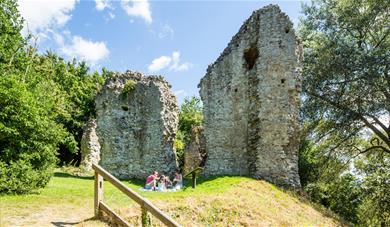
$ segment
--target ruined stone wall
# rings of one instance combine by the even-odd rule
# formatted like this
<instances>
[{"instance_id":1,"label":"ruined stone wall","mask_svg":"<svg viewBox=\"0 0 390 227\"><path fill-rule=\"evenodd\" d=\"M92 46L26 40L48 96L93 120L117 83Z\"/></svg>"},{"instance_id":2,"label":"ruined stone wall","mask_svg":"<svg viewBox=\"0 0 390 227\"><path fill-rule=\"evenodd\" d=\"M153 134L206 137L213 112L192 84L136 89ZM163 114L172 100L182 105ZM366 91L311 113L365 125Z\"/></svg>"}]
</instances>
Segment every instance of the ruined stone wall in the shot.
<instances>
[{"instance_id":1,"label":"ruined stone wall","mask_svg":"<svg viewBox=\"0 0 390 227\"><path fill-rule=\"evenodd\" d=\"M81 165L84 169L88 170L92 170L92 164L98 164L100 159L100 146L97 135L96 134L96 120L94 119L90 119L83 128L83 133L81 141Z\"/></svg>"},{"instance_id":2,"label":"ruined stone wall","mask_svg":"<svg viewBox=\"0 0 390 227\"><path fill-rule=\"evenodd\" d=\"M270 5L254 12L251 16L243 25L214 64L210 65L205 76L200 83L200 94L204 107L206 148L208 155L205 168L205 175L231 174L236 175L250 175L256 178L265 179L280 185L299 186L297 151L298 151L298 127L299 97L301 88L300 65L302 54L302 49L294 33L293 26L287 16L281 12L278 6Z\"/></svg>"},{"instance_id":3,"label":"ruined stone wall","mask_svg":"<svg viewBox=\"0 0 390 227\"><path fill-rule=\"evenodd\" d=\"M186 146L184 150L184 166L183 170L184 174L186 174L198 167L203 167L206 156L205 141L203 133L203 128L200 126L196 126L192 128L191 133L191 138L189 142Z\"/></svg>"},{"instance_id":4,"label":"ruined stone wall","mask_svg":"<svg viewBox=\"0 0 390 227\"><path fill-rule=\"evenodd\" d=\"M165 174L172 174L177 167L176 156L173 146L173 142L175 137L178 124L178 107L176 98L170 90L170 86L162 77L154 76L145 76L141 73L129 71L123 74L117 75L107 80L102 89L95 100L97 115L96 121L97 125L96 131L98 136L101 147L101 159L100 164L111 173L115 176L121 178L146 178L154 169Z\"/></svg>"}]
</instances>

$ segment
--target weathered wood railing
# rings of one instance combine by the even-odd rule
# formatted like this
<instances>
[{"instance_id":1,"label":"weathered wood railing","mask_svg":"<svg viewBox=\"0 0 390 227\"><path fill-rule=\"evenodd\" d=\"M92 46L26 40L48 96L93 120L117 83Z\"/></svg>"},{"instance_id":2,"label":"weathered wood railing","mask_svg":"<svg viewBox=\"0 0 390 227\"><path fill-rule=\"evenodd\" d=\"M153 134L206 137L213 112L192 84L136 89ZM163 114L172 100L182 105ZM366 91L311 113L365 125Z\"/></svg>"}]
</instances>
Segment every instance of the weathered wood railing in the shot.
<instances>
[{"instance_id":1,"label":"weathered wood railing","mask_svg":"<svg viewBox=\"0 0 390 227\"><path fill-rule=\"evenodd\" d=\"M148 226L151 224L148 218L148 211L152 214L163 223L167 226L172 227L176 227L180 226L180 225L156 207L149 201L142 197L131 189L126 186L108 172L101 167L97 165L93 164L92 167L95 172L94 201L95 217L100 218L101 211L102 212L106 213L117 225L122 226L130 226L127 222L107 206L103 201L103 179L108 181L126 195L132 199L141 206L141 213L142 226Z\"/></svg>"},{"instance_id":2,"label":"weathered wood railing","mask_svg":"<svg viewBox=\"0 0 390 227\"><path fill-rule=\"evenodd\" d=\"M184 177L185 178L190 175L192 176L192 188L196 188L196 178L199 173L203 171L203 168L201 167L196 167L196 168L185 174Z\"/></svg>"}]
</instances>

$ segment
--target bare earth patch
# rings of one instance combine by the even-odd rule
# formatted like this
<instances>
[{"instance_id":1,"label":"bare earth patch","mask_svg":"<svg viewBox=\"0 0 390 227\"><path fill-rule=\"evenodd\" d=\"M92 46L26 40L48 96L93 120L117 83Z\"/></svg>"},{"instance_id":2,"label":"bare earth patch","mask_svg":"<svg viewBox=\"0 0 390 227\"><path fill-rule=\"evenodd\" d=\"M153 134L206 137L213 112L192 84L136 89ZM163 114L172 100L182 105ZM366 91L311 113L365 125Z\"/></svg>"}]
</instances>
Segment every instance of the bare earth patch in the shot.
<instances>
[{"instance_id":1,"label":"bare earth patch","mask_svg":"<svg viewBox=\"0 0 390 227\"><path fill-rule=\"evenodd\" d=\"M83 206L77 206L70 204L59 203L45 204L44 207L39 207L34 206L30 207L19 208L15 213L13 208L2 208L0 226L8 227L25 226L86 226L108 226L108 225L93 218L93 205L90 201Z\"/></svg>"}]
</instances>

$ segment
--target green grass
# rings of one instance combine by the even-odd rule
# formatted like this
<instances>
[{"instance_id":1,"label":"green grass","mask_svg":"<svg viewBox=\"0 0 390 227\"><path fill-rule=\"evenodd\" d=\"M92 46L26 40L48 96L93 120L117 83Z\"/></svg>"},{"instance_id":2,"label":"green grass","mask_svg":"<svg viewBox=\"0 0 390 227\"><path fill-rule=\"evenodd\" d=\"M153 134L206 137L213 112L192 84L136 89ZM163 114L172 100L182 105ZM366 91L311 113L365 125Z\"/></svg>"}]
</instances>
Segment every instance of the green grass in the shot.
<instances>
[{"instance_id":1,"label":"green grass","mask_svg":"<svg viewBox=\"0 0 390 227\"><path fill-rule=\"evenodd\" d=\"M341 224L313 208L308 202L304 201L292 193L283 191L268 183L244 177L225 176L198 180L198 184L196 189L189 187L177 192L143 192L139 190L143 185L143 181L134 180L123 181L126 185L151 201L158 207L170 215L177 221L185 226L275 226L335 226ZM76 223L80 226L105 226L106 224L92 219L93 215L93 176L76 176L72 173L57 170L47 187L34 194L26 195L8 195L0 197L0 226L47 226L54 223ZM104 201L112 208L132 224L139 225L140 207L109 183L104 181ZM159 221L153 220L154 225L160 225ZM190 181L185 181L185 185L190 185Z\"/></svg>"}]
</instances>

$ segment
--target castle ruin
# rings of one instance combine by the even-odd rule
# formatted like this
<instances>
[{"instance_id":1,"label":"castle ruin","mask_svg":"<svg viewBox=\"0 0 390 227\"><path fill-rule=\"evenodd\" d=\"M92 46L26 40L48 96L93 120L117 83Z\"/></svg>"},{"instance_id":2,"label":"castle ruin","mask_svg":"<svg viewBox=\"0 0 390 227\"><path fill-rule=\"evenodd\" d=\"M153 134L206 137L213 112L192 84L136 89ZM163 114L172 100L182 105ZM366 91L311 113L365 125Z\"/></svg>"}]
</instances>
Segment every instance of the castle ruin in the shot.
<instances>
[{"instance_id":1,"label":"castle ruin","mask_svg":"<svg viewBox=\"0 0 390 227\"><path fill-rule=\"evenodd\" d=\"M266 180L282 186L300 187L300 183L298 174L299 116L299 105L301 86L300 70L302 59L302 48L296 36L289 18L276 6L270 5L254 12L249 19L245 22L218 59L208 67L206 74L199 84L204 110L203 135L196 135L186 149L186 170L194 169L207 156L204 172L204 176L227 175L243 175ZM156 169L164 174L171 174L177 167L176 154L173 148L178 122L178 107L176 98L172 93L169 85L161 76L145 76L141 73L129 71L109 78L95 100L97 114L96 123L89 125L94 128L86 131L84 148L95 153L83 155L87 166L99 159L98 151L100 147L100 165L119 178L144 178Z\"/></svg>"},{"instance_id":2,"label":"castle ruin","mask_svg":"<svg viewBox=\"0 0 390 227\"><path fill-rule=\"evenodd\" d=\"M101 148L100 155L100 165L115 176L121 178L146 178L152 171L157 170L163 174L171 175L177 167L176 154L173 148L173 142L175 137L178 124L178 107L176 98L170 90L170 85L160 76L146 76L138 72L127 71L126 73L116 75L107 79L103 87L95 99L97 116L96 121L96 133L98 137Z\"/></svg>"},{"instance_id":3,"label":"castle ruin","mask_svg":"<svg viewBox=\"0 0 390 227\"><path fill-rule=\"evenodd\" d=\"M213 64L208 67L206 74L199 84L201 97L204 107L204 130L208 157L205 166L205 175L249 175L255 178L264 179L277 184L296 187L300 185L298 173L298 159L297 155L299 140L299 124L298 120L301 85L300 66L302 59L302 48L294 32L292 24L287 15L281 12L278 6L270 5L254 12L232 39L219 58Z\"/></svg>"}]
</instances>

